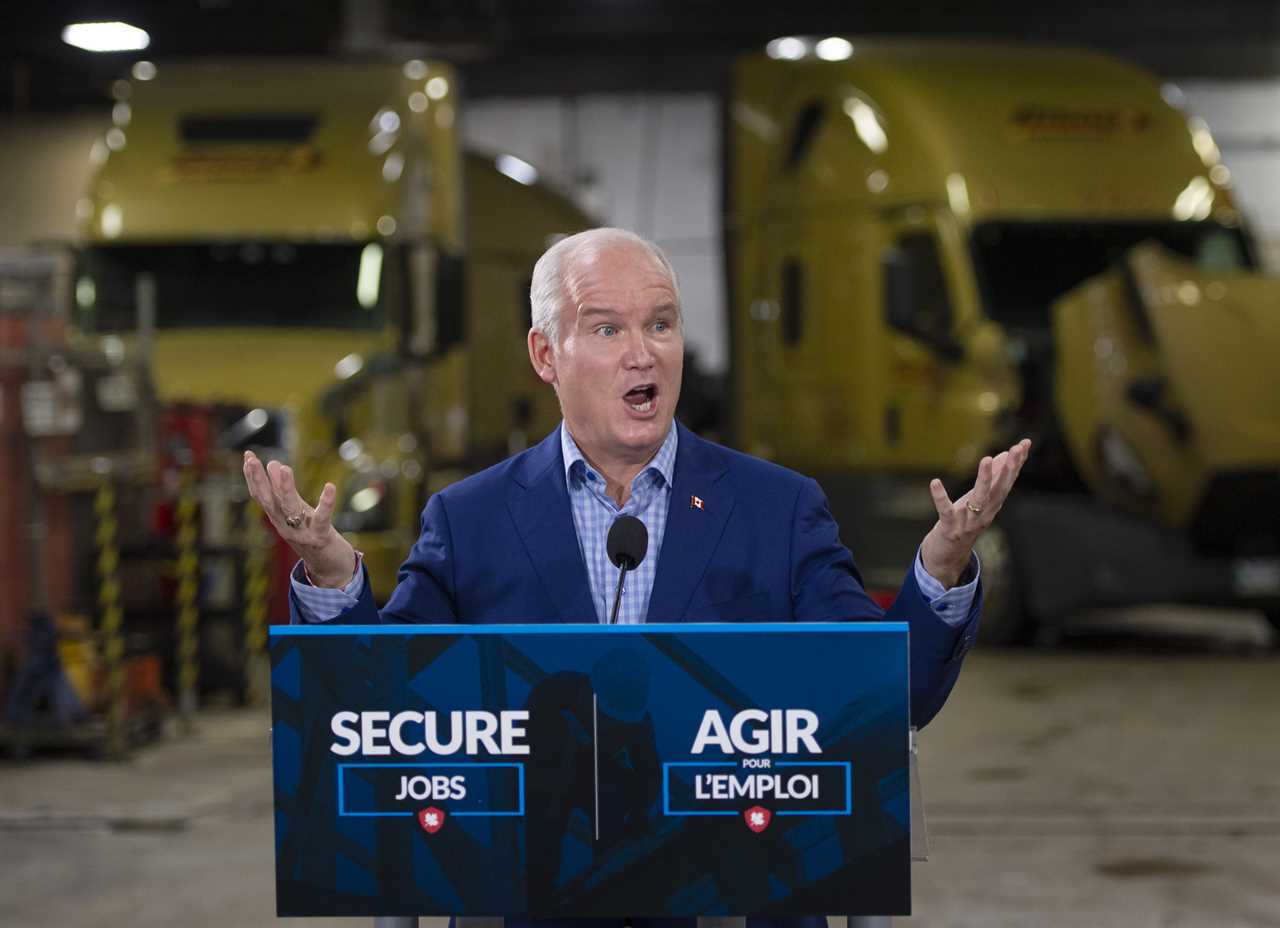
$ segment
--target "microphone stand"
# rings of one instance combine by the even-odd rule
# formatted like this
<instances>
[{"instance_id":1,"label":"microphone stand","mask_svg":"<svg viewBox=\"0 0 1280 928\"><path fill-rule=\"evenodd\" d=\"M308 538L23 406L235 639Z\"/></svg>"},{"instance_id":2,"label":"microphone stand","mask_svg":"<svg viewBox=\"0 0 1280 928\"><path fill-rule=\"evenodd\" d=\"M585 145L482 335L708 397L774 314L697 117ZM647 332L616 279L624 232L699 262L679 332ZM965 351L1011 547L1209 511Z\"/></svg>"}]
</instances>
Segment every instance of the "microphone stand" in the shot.
<instances>
[{"instance_id":1,"label":"microphone stand","mask_svg":"<svg viewBox=\"0 0 1280 928\"><path fill-rule=\"evenodd\" d=\"M620 573L615 595L615 599L609 624L612 625L616 624L621 598L625 576L628 570L632 569L636 566L631 559L624 556L619 559Z\"/></svg>"}]
</instances>

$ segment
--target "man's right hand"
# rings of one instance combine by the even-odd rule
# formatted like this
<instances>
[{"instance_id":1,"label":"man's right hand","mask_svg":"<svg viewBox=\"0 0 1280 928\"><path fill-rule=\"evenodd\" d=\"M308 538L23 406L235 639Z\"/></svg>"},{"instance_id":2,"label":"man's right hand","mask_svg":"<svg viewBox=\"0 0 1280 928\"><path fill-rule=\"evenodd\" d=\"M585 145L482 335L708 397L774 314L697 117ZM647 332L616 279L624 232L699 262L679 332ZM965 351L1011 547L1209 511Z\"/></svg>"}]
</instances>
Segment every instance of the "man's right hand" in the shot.
<instances>
[{"instance_id":1,"label":"man's right hand","mask_svg":"<svg viewBox=\"0 0 1280 928\"><path fill-rule=\"evenodd\" d=\"M291 468L273 460L264 465L252 451L245 451L244 474L250 495L258 502L276 530L303 562L313 585L340 589L350 583L356 568L356 554L350 543L333 527L331 519L336 499L336 486L326 482L316 506L310 508L297 492Z\"/></svg>"}]
</instances>

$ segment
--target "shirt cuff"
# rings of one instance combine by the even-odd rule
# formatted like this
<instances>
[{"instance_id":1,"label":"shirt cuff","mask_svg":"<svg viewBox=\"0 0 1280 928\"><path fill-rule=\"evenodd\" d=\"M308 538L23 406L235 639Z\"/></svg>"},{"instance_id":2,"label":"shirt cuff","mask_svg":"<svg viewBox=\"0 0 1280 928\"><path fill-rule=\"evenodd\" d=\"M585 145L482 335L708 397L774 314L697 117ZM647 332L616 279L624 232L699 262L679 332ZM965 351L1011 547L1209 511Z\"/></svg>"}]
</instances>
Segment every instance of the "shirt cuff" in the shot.
<instances>
[{"instance_id":1,"label":"shirt cuff","mask_svg":"<svg viewBox=\"0 0 1280 928\"><path fill-rule=\"evenodd\" d=\"M305 624L330 621L357 603L363 591L364 575L361 556L357 551L357 565L351 580L343 589L317 587L310 583L301 560L297 562L290 575L291 583L299 616Z\"/></svg>"},{"instance_id":2,"label":"shirt cuff","mask_svg":"<svg viewBox=\"0 0 1280 928\"><path fill-rule=\"evenodd\" d=\"M974 599L980 574L980 562L975 552L971 554L970 562L962 577L968 575L972 578L966 583L947 589L925 569L918 550L914 565L915 579L922 594L936 614L946 623L954 627L959 627L966 621Z\"/></svg>"}]
</instances>

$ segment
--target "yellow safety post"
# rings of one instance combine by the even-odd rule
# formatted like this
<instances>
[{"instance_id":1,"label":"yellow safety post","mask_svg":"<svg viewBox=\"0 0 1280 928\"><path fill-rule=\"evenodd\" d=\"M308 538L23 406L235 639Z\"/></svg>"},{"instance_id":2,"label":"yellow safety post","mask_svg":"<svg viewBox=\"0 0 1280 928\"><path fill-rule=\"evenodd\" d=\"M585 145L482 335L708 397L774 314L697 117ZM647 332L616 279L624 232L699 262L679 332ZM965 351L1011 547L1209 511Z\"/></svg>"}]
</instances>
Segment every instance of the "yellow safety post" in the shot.
<instances>
[{"instance_id":1,"label":"yellow safety post","mask_svg":"<svg viewBox=\"0 0 1280 928\"><path fill-rule=\"evenodd\" d=\"M268 570L270 550L270 539L262 524L257 504L252 498L246 501L243 512L245 556L244 611L244 671L246 704L253 706L266 704L269 672L266 657L268 594L269 586Z\"/></svg>"},{"instance_id":2,"label":"yellow safety post","mask_svg":"<svg viewBox=\"0 0 1280 928\"><path fill-rule=\"evenodd\" d=\"M99 584L98 597L103 655L106 668L107 698L108 756L123 756L127 750L125 693L123 664L124 642L122 631L123 613L120 601L118 530L115 508L115 491L109 480L103 479L99 484L94 503L94 510L97 523L95 541L98 552L96 571Z\"/></svg>"},{"instance_id":3,"label":"yellow safety post","mask_svg":"<svg viewBox=\"0 0 1280 928\"><path fill-rule=\"evenodd\" d=\"M190 729L197 704L198 666L198 619L199 559L197 545L197 501L192 470L188 465L182 472L180 495L176 513L177 537L177 558L176 631L178 668L178 709L185 726Z\"/></svg>"}]
</instances>

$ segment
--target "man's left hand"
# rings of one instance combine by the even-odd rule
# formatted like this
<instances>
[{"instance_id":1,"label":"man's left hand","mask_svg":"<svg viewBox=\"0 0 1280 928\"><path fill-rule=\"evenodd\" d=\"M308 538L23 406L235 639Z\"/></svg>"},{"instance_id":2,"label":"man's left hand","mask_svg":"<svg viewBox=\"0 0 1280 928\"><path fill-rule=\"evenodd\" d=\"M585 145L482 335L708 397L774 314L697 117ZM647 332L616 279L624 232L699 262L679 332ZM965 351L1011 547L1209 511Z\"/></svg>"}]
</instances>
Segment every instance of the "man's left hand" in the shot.
<instances>
[{"instance_id":1,"label":"man's left hand","mask_svg":"<svg viewBox=\"0 0 1280 928\"><path fill-rule=\"evenodd\" d=\"M1031 440L1024 439L1007 451L981 460L974 487L955 501L950 500L941 481L935 478L930 482L930 490L938 515L938 521L926 536L921 547L921 556L925 570L947 588L954 587L968 565L975 541L992 522L1006 500L1031 449Z\"/></svg>"}]
</instances>

